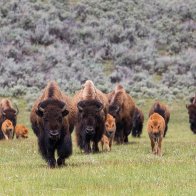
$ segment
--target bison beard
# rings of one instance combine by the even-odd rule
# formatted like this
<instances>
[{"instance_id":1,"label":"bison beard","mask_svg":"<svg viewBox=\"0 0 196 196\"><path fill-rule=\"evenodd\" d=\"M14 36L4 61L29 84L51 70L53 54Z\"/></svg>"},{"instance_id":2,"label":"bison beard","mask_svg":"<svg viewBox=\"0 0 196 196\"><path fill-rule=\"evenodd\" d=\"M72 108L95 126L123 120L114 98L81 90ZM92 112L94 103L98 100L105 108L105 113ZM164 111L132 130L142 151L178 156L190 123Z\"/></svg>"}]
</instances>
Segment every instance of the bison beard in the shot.
<instances>
[{"instance_id":1,"label":"bison beard","mask_svg":"<svg viewBox=\"0 0 196 196\"><path fill-rule=\"evenodd\" d=\"M93 144L93 152L99 152L98 143L101 139L104 132L105 126L104 127L105 119L105 115L102 109L103 109L103 103L102 105L99 101L93 100L84 100L86 101L81 101L77 104L78 110L78 116L76 126L77 145L86 153L90 153L91 151L91 147L90 143L92 140Z\"/></svg>"},{"instance_id":2,"label":"bison beard","mask_svg":"<svg viewBox=\"0 0 196 196\"><path fill-rule=\"evenodd\" d=\"M42 124L41 122L38 127L37 124L32 124L32 128L33 128L35 133L38 137L38 140L39 150L42 156L48 163L49 167L54 168L56 164L55 154L55 150L57 150L58 157L57 161L57 165L60 166L64 165L65 159L69 157L72 153L72 145L71 136L69 130L68 123L64 123L65 119L64 117L69 113L65 108L65 104L62 102L58 100L51 99L49 98L39 104L36 113L41 119Z\"/></svg>"}]
</instances>

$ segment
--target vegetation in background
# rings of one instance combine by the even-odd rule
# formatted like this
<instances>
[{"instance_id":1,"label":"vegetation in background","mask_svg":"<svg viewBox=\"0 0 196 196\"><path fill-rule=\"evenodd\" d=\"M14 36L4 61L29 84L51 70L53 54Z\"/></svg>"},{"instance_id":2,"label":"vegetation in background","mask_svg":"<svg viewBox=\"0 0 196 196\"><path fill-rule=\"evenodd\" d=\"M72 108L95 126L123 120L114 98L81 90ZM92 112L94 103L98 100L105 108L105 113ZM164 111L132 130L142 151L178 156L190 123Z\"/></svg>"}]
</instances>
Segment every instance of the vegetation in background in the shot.
<instances>
[{"instance_id":1,"label":"vegetation in background","mask_svg":"<svg viewBox=\"0 0 196 196\"><path fill-rule=\"evenodd\" d=\"M56 80L64 91L68 93L74 93L86 79L92 79L99 88L104 91L108 91L113 88L114 84L118 82L122 83L128 92L135 97L144 97L163 98L169 100L187 98L196 91L196 22L196 5L194 0L166 0L162 1L150 0L141 0L137 1L133 0L92 0L74 1L50 0L46 1L38 0L2 0L0 3L0 24L1 28L0 35L0 94L3 96L25 96L32 99L37 97L37 93L44 87L49 80Z\"/></svg>"}]
</instances>

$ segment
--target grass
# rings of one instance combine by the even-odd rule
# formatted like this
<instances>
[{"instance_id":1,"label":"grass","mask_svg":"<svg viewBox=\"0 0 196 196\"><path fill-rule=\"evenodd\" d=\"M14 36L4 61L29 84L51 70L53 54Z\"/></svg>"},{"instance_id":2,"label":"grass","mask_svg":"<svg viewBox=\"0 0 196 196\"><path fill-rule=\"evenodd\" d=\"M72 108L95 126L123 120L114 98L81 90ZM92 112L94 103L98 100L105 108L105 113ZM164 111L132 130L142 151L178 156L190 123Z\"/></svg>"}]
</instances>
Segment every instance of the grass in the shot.
<instances>
[{"instance_id":1,"label":"grass","mask_svg":"<svg viewBox=\"0 0 196 196\"><path fill-rule=\"evenodd\" d=\"M145 195L149 196L156 195L196 195L196 138L189 129L188 117L184 102L180 101L170 105L171 111L171 120L169 124L169 128L168 133L164 141L163 148L164 155L161 157L157 157L151 154L150 149L150 142L146 132L146 125L144 128L142 137L138 139L130 137L130 144L118 146L114 145L112 151L108 153L102 153L86 155L82 154L75 144L74 135L72 135L74 143L73 155L67 161L67 166L60 169L48 169L45 162L41 158L37 150L37 143L35 135L30 130L29 138L25 140L0 141L0 195L93 195ZM27 104L22 100L18 100L20 111L18 122L26 125L30 128L29 117L29 112L25 110ZM154 100L145 100L144 104L142 108L145 114L145 119L147 119L147 113Z\"/></svg>"}]
</instances>

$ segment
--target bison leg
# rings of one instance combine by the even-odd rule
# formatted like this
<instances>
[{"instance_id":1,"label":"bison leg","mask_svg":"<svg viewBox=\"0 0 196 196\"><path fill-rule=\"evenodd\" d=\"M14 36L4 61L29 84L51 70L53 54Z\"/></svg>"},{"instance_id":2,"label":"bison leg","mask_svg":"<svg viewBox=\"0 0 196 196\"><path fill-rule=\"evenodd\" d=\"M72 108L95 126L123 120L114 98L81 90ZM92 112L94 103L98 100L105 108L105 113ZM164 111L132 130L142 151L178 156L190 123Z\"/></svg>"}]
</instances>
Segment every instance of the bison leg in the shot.
<instances>
[{"instance_id":1,"label":"bison leg","mask_svg":"<svg viewBox=\"0 0 196 196\"><path fill-rule=\"evenodd\" d=\"M153 140L151 138L151 144L152 151L153 153L154 149L155 144Z\"/></svg>"},{"instance_id":2,"label":"bison leg","mask_svg":"<svg viewBox=\"0 0 196 196\"><path fill-rule=\"evenodd\" d=\"M168 129L168 126L167 123L164 131L164 136L162 137L165 137Z\"/></svg>"},{"instance_id":3,"label":"bison leg","mask_svg":"<svg viewBox=\"0 0 196 196\"><path fill-rule=\"evenodd\" d=\"M161 156L162 156L161 148L162 138L159 140L158 147L158 155Z\"/></svg>"},{"instance_id":4,"label":"bison leg","mask_svg":"<svg viewBox=\"0 0 196 196\"><path fill-rule=\"evenodd\" d=\"M86 141L85 145L84 146L84 152L87 154L91 152L90 141Z\"/></svg>"},{"instance_id":5,"label":"bison leg","mask_svg":"<svg viewBox=\"0 0 196 196\"><path fill-rule=\"evenodd\" d=\"M59 157L57 160L57 164L58 166L62 166L65 165L65 159L69 157L72 153L72 145L71 136L67 136L61 141L60 142L60 143L57 148L57 153Z\"/></svg>"},{"instance_id":6,"label":"bison leg","mask_svg":"<svg viewBox=\"0 0 196 196\"><path fill-rule=\"evenodd\" d=\"M93 147L93 152L96 152L94 153L99 152L98 143L99 142L95 141L94 140L93 145L92 149Z\"/></svg>"},{"instance_id":7,"label":"bison leg","mask_svg":"<svg viewBox=\"0 0 196 196\"><path fill-rule=\"evenodd\" d=\"M124 135L123 139L124 137L124 143L128 143L128 136L131 132L132 127L132 123L130 123L126 121L125 120L124 124L123 137Z\"/></svg>"}]
</instances>

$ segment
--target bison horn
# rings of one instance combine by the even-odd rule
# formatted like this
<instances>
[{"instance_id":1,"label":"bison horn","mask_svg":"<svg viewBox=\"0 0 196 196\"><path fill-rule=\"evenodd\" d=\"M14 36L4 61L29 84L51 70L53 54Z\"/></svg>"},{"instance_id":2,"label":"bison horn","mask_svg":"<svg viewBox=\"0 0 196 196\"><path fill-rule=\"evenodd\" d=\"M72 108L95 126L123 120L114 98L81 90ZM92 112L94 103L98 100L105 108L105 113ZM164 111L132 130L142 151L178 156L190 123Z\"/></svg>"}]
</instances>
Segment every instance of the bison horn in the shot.
<instances>
[{"instance_id":1,"label":"bison horn","mask_svg":"<svg viewBox=\"0 0 196 196\"><path fill-rule=\"evenodd\" d=\"M3 111L2 110L2 115L5 116L7 114Z\"/></svg>"},{"instance_id":2,"label":"bison horn","mask_svg":"<svg viewBox=\"0 0 196 196\"><path fill-rule=\"evenodd\" d=\"M193 104L196 104L196 94L195 92L195 96L193 100Z\"/></svg>"},{"instance_id":3,"label":"bison horn","mask_svg":"<svg viewBox=\"0 0 196 196\"><path fill-rule=\"evenodd\" d=\"M44 112L44 107L43 109L40 105L38 109L38 110L42 112Z\"/></svg>"},{"instance_id":4,"label":"bison horn","mask_svg":"<svg viewBox=\"0 0 196 196\"><path fill-rule=\"evenodd\" d=\"M66 109L66 105L64 105L63 109L62 107L62 111L63 113Z\"/></svg>"},{"instance_id":5,"label":"bison horn","mask_svg":"<svg viewBox=\"0 0 196 196\"><path fill-rule=\"evenodd\" d=\"M19 114L19 110L16 104L17 103L14 103L16 110L15 114L18 115Z\"/></svg>"}]
</instances>

